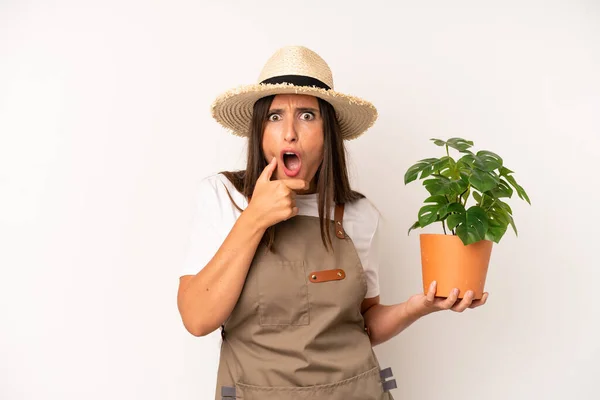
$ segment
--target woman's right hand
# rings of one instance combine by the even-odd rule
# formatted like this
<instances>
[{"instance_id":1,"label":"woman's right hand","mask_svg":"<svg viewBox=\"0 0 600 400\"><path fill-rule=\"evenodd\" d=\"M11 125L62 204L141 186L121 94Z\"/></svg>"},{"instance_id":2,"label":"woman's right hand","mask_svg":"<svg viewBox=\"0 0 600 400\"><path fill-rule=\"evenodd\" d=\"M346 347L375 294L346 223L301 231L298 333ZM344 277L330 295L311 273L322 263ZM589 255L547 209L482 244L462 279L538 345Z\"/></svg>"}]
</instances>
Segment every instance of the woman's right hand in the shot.
<instances>
[{"instance_id":1,"label":"woman's right hand","mask_svg":"<svg viewBox=\"0 0 600 400\"><path fill-rule=\"evenodd\" d=\"M412 296L406 303L406 310L408 314L419 318L434 312L445 310L451 310L457 312L462 312L469 308L476 308L485 304L490 293L485 292L480 300L473 300L474 293L471 289L467 291L462 299L458 299L459 289L455 287L448 297L436 297L437 285L437 281L432 281L428 289L427 294L420 293Z\"/></svg>"},{"instance_id":2,"label":"woman's right hand","mask_svg":"<svg viewBox=\"0 0 600 400\"><path fill-rule=\"evenodd\" d=\"M261 228L265 230L271 226L293 217L299 213L295 203L295 198L296 194L293 190L304 190L308 189L308 182L298 179L271 180L272 175L277 167L277 160L275 156L265 168L257 180L248 208L243 212L253 216Z\"/></svg>"}]
</instances>

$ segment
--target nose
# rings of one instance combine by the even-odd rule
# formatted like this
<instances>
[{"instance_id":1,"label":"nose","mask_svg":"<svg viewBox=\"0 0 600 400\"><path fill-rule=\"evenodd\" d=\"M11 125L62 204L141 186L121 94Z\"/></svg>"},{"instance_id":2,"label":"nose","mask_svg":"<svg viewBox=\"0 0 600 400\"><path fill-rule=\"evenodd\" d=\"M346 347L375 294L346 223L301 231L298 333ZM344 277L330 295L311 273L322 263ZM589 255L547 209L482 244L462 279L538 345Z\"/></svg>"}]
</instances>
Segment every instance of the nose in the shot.
<instances>
[{"instance_id":1,"label":"nose","mask_svg":"<svg viewBox=\"0 0 600 400\"><path fill-rule=\"evenodd\" d=\"M298 139L297 133L295 128L295 124L293 120L288 120L285 126L284 136L284 140L288 143L292 143L297 141Z\"/></svg>"}]
</instances>

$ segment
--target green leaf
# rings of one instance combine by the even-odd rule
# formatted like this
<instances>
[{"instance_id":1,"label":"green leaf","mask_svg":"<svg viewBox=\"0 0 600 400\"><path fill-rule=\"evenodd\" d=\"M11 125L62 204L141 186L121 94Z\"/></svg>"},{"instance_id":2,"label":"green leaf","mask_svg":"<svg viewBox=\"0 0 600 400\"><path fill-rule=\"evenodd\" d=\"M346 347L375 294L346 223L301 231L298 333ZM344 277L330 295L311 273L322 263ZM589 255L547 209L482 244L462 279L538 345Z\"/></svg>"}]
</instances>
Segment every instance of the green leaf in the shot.
<instances>
[{"instance_id":1,"label":"green leaf","mask_svg":"<svg viewBox=\"0 0 600 400\"><path fill-rule=\"evenodd\" d=\"M418 215L418 220L421 227L425 227L437 221L437 212L439 207L435 205L427 205L420 208Z\"/></svg>"},{"instance_id":2,"label":"green leaf","mask_svg":"<svg viewBox=\"0 0 600 400\"><path fill-rule=\"evenodd\" d=\"M482 240L488 228L488 218L486 213L484 209L478 206L473 206L468 209L466 214L467 218L466 223L469 227L477 230L478 236Z\"/></svg>"},{"instance_id":3,"label":"green leaf","mask_svg":"<svg viewBox=\"0 0 600 400\"><path fill-rule=\"evenodd\" d=\"M438 221L442 221L442 220L446 219L449 214L457 212L464 212L464 206L462 206L462 204L454 202L450 202L446 200L446 204L442 204L438 211ZM444 199L446 199L447 198L443 195Z\"/></svg>"},{"instance_id":4,"label":"green leaf","mask_svg":"<svg viewBox=\"0 0 600 400\"><path fill-rule=\"evenodd\" d=\"M490 223L494 221L508 226L510 214L498 204L494 201L486 210Z\"/></svg>"},{"instance_id":5,"label":"green leaf","mask_svg":"<svg viewBox=\"0 0 600 400\"><path fill-rule=\"evenodd\" d=\"M437 195L435 196L431 196L425 199L424 202L425 203L434 203L440 205L440 206L448 203L448 201L446 197L445 196Z\"/></svg>"},{"instance_id":6,"label":"green leaf","mask_svg":"<svg viewBox=\"0 0 600 400\"><path fill-rule=\"evenodd\" d=\"M443 174L443 171L446 171L449 167L449 161L450 157L446 156L445 156L441 158L433 165L433 167L436 172L442 175L446 176L448 176Z\"/></svg>"},{"instance_id":7,"label":"green leaf","mask_svg":"<svg viewBox=\"0 0 600 400\"><path fill-rule=\"evenodd\" d=\"M432 167L434 163L439 160L436 158L428 158L419 161L407 170L404 176L404 183L407 184L417 179L420 173L424 170Z\"/></svg>"},{"instance_id":8,"label":"green leaf","mask_svg":"<svg viewBox=\"0 0 600 400\"><path fill-rule=\"evenodd\" d=\"M513 193L513 190L509 185L504 179L500 178L499 181L498 185L487 192L486 195L487 195L494 198L508 198L512 197Z\"/></svg>"},{"instance_id":9,"label":"green leaf","mask_svg":"<svg viewBox=\"0 0 600 400\"><path fill-rule=\"evenodd\" d=\"M474 161L475 154L471 153L468 153L464 155L457 161L457 166L460 172L465 174L470 175L473 169L475 168L474 165L475 159Z\"/></svg>"},{"instance_id":10,"label":"green leaf","mask_svg":"<svg viewBox=\"0 0 600 400\"><path fill-rule=\"evenodd\" d=\"M447 209L448 213L451 213L451 215L455 213L465 213L466 211L464 206L460 203L449 203Z\"/></svg>"},{"instance_id":11,"label":"green leaf","mask_svg":"<svg viewBox=\"0 0 600 400\"><path fill-rule=\"evenodd\" d=\"M485 210L487 210L498 200L486 194L490 193L488 192L485 193L480 196L479 204L477 204Z\"/></svg>"},{"instance_id":12,"label":"green leaf","mask_svg":"<svg viewBox=\"0 0 600 400\"><path fill-rule=\"evenodd\" d=\"M462 193L467 187L469 185L460 179L454 180L442 175L434 174L431 178L424 181L423 184L428 192L432 195L446 195L454 197Z\"/></svg>"},{"instance_id":13,"label":"green leaf","mask_svg":"<svg viewBox=\"0 0 600 400\"><path fill-rule=\"evenodd\" d=\"M453 180L450 184L450 186L454 194L459 195L466 191L469 185L467 183L460 179L456 180ZM467 198L468 196L468 191L467 193Z\"/></svg>"},{"instance_id":14,"label":"green leaf","mask_svg":"<svg viewBox=\"0 0 600 400\"><path fill-rule=\"evenodd\" d=\"M430 224L439 220L439 211L445 207L449 203L445 196L438 195L429 197L425 201L425 203L434 203L432 204L428 204L422 207L419 211L418 216L418 220L420 227L424 227Z\"/></svg>"},{"instance_id":15,"label":"green leaf","mask_svg":"<svg viewBox=\"0 0 600 400\"><path fill-rule=\"evenodd\" d=\"M519 236L518 235L518 231L516 225L512 216L510 214L509 216L509 222L515 233L515 235Z\"/></svg>"},{"instance_id":16,"label":"green leaf","mask_svg":"<svg viewBox=\"0 0 600 400\"><path fill-rule=\"evenodd\" d=\"M500 168L499 173L502 176L506 176L511 174L514 173L514 172L504 166Z\"/></svg>"},{"instance_id":17,"label":"green leaf","mask_svg":"<svg viewBox=\"0 0 600 400\"><path fill-rule=\"evenodd\" d=\"M489 219L489 228L486 234L486 239L493 241L498 244L506 232L509 224L512 220L512 216L503 208L498 204L497 205L495 201L487 212Z\"/></svg>"},{"instance_id":18,"label":"green leaf","mask_svg":"<svg viewBox=\"0 0 600 400\"><path fill-rule=\"evenodd\" d=\"M484 239L489 227L488 218L485 211L480 206L471 206L466 212L462 213L453 214L448 217L447 222L450 229L456 228L456 233L461 239L464 244L467 245Z\"/></svg>"},{"instance_id":19,"label":"green leaf","mask_svg":"<svg viewBox=\"0 0 600 400\"><path fill-rule=\"evenodd\" d=\"M523 188L517 183L515 179L511 174L515 173L509 169L505 167L501 167L499 171L500 176L505 177L509 184L510 184L514 187L517 192L518 196L522 199L526 201L531 205L531 203L529 197Z\"/></svg>"},{"instance_id":20,"label":"green leaf","mask_svg":"<svg viewBox=\"0 0 600 400\"><path fill-rule=\"evenodd\" d=\"M440 176L436 175L436 176L430 179L424 180L423 184L428 192L432 195L448 195L452 194L451 181L448 177Z\"/></svg>"},{"instance_id":21,"label":"green leaf","mask_svg":"<svg viewBox=\"0 0 600 400\"><path fill-rule=\"evenodd\" d=\"M448 177L455 179L459 179L460 175L457 168L456 161L450 157L448 157Z\"/></svg>"},{"instance_id":22,"label":"green leaf","mask_svg":"<svg viewBox=\"0 0 600 400\"><path fill-rule=\"evenodd\" d=\"M420 176L420 179L423 179L429 176L435 172L433 163L432 165L429 165L424 168L423 169Z\"/></svg>"},{"instance_id":23,"label":"green leaf","mask_svg":"<svg viewBox=\"0 0 600 400\"><path fill-rule=\"evenodd\" d=\"M487 212L490 218L490 223L500 224L506 228L509 224L518 237L518 232L512 216L512 211L509 205L505 203L498 199L495 199L493 203L488 207Z\"/></svg>"},{"instance_id":24,"label":"green leaf","mask_svg":"<svg viewBox=\"0 0 600 400\"><path fill-rule=\"evenodd\" d=\"M502 208L512 215L513 213L513 212L509 204L506 203L499 199L496 199L495 202L497 204Z\"/></svg>"},{"instance_id":25,"label":"green leaf","mask_svg":"<svg viewBox=\"0 0 600 400\"><path fill-rule=\"evenodd\" d=\"M485 171L492 171L499 168L503 166L503 161L500 156L490 151L482 150L477 152L475 156L475 167L476 167Z\"/></svg>"},{"instance_id":26,"label":"green leaf","mask_svg":"<svg viewBox=\"0 0 600 400\"><path fill-rule=\"evenodd\" d=\"M448 228L452 230L456 228L459 224L463 223L466 219L466 211L463 205L459 203L453 203L448 207L448 211L453 213L448 216L447 220Z\"/></svg>"},{"instance_id":27,"label":"green leaf","mask_svg":"<svg viewBox=\"0 0 600 400\"><path fill-rule=\"evenodd\" d=\"M471 172L471 168L469 166L468 170L462 169L461 168L459 164L457 162L457 167L455 167L459 170L460 180L461 180L466 184L468 185Z\"/></svg>"},{"instance_id":28,"label":"green leaf","mask_svg":"<svg viewBox=\"0 0 600 400\"><path fill-rule=\"evenodd\" d=\"M530 200L527 194L523 188L517 183L515 179L512 175L507 175L509 176L506 176L507 181L514 187L517 192L518 196L522 199L526 201L530 204L531 204Z\"/></svg>"},{"instance_id":29,"label":"green leaf","mask_svg":"<svg viewBox=\"0 0 600 400\"><path fill-rule=\"evenodd\" d=\"M439 174L451 179L458 179L459 176L456 167L456 161L448 156L444 156L435 163L433 167L435 171Z\"/></svg>"},{"instance_id":30,"label":"green leaf","mask_svg":"<svg viewBox=\"0 0 600 400\"><path fill-rule=\"evenodd\" d=\"M473 169L469 181L471 185L481 192L485 192L494 188L499 182L499 178L492 173L493 172L488 172L477 169Z\"/></svg>"},{"instance_id":31,"label":"green leaf","mask_svg":"<svg viewBox=\"0 0 600 400\"><path fill-rule=\"evenodd\" d=\"M438 211L438 221L442 221L443 220L447 217L448 213L448 206L451 204L444 204Z\"/></svg>"},{"instance_id":32,"label":"green leaf","mask_svg":"<svg viewBox=\"0 0 600 400\"><path fill-rule=\"evenodd\" d=\"M501 157L496 154L489 151L480 151L475 154L471 152L467 153L460 159L461 163L468 165L472 168L478 169L483 171L490 172L502 167L503 161Z\"/></svg>"},{"instance_id":33,"label":"green leaf","mask_svg":"<svg viewBox=\"0 0 600 400\"><path fill-rule=\"evenodd\" d=\"M437 146L445 146L446 144L446 142L440 139L431 138L430 140L434 142Z\"/></svg>"},{"instance_id":34,"label":"green leaf","mask_svg":"<svg viewBox=\"0 0 600 400\"><path fill-rule=\"evenodd\" d=\"M473 146L473 142L471 141L466 140L462 138L455 137L448 140L446 143L448 146L453 148L459 151L464 151Z\"/></svg>"},{"instance_id":35,"label":"green leaf","mask_svg":"<svg viewBox=\"0 0 600 400\"><path fill-rule=\"evenodd\" d=\"M485 239L490 240L496 243L499 243L502 237L503 237L507 230L507 225L492 223L490 223L488 231L486 232Z\"/></svg>"},{"instance_id":36,"label":"green leaf","mask_svg":"<svg viewBox=\"0 0 600 400\"><path fill-rule=\"evenodd\" d=\"M409 228L408 233L409 236L410 234L410 232L415 229L420 228L421 228L420 223L419 225L419 221L417 221Z\"/></svg>"}]
</instances>

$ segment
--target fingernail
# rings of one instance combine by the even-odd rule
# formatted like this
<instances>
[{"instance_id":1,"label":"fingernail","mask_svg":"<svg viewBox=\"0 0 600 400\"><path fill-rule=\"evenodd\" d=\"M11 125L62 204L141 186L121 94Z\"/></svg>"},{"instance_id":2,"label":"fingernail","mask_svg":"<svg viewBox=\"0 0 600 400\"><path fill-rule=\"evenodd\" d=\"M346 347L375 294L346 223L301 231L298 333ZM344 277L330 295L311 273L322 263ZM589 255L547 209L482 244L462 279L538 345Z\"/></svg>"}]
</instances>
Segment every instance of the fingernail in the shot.
<instances>
[{"instance_id":1,"label":"fingernail","mask_svg":"<svg viewBox=\"0 0 600 400\"><path fill-rule=\"evenodd\" d=\"M453 294L457 295L459 293L459 289L455 288L454 290L453 288Z\"/></svg>"},{"instance_id":2,"label":"fingernail","mask_svg":"<svg viewBox=\"0 0 600 400\"><path fill-rule=\"evenodd\" d=\"M431 282L431 285L436 286L437 284L437 283L435 280Z\"/></svg>"}]
</instances>

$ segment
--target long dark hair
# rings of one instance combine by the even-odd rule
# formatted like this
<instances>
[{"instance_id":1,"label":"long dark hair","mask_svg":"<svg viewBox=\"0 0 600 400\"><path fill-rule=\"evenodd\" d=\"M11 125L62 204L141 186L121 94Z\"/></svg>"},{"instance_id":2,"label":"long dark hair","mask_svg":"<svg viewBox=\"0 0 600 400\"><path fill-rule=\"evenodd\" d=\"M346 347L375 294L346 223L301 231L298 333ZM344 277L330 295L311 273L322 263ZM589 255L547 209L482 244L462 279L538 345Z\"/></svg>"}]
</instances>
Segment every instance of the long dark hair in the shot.
<instances>
[{"instance_id":1,"label":"long dark hair","mask_svg":"<svg viewBox=\"0 0 600 400\"><path fill-rule=\"evenodd\" d=\"M346 160L346 152L339 124L333 106L324 100L317 98L323 122L324 148L324 159L315 176L318 196L318 208L322 241L327 250L332 245L329 224L331 217L331 208L333 204L342 204L351 203L366 196L351 189L348 174ZM248 142L247 166L245 170L220 172L227 177L238 191L247 197L252 195L257 181L262 172L267 165L262 147L262 143L265 124L274 96L270 96L259 99L254 105ZM269 249L272 249L275 238L275 226L267 228L263 240ZM232 200L235 206L242 211L238 205Z\"/></svg>"}]
</instances>

